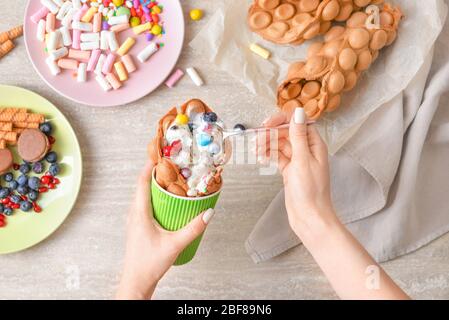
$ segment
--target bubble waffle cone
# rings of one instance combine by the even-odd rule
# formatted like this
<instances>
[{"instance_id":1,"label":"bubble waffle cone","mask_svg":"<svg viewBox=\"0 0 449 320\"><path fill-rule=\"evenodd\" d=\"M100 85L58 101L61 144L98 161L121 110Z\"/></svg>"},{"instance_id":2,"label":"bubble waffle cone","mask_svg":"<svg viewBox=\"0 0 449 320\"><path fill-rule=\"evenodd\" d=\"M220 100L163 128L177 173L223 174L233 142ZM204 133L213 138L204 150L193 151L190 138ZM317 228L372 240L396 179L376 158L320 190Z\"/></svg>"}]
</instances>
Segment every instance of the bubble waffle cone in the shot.
<instances>
[{"instance_id":1,"label":"bubble waffle cone","mask_svg":"<svg viewBox=\"0 0 449 320\"><path fill-rule=\"evenodd\" d=\"M0 139L3 140L7 141L9 143L16 143L17 139L17 133L15 132L9 131L11 132L4 131L0 131Z\"/></svg>"},{"instance_id":2,"label":"bubble waffle cone","mask_svg":"<svg viewBox=\"0 0 449 320\"><path fill-rule=\"evenodd\" d=\"M341 22L346 21L351 15L355 11L370 4L378 4L383 2L383 0L255 0L248 12L247 22L251 30L269 41L279 44L293 44L297 45L324 33L330 29L332 22L336 21Z\"/></svg>"},{"instance_id":3,"label":"bubble waffle cone","mask_svg":"<svg viewBox=\"0 0 449 320\"><path fill-rule=\"evenodd\" d=\"M0 122L23 122L40 123L44 122L45 118L44 115L39 114L35 114L24 112L17 108L9 108L5 109L0 109Z\"/></svg>"},{"instance_id":4,"label":"bubble waffle cone","mask_svg":"<svg viewBox=\"0 0 449 320\"><path fill-rule=\"evenodd\" d=\"M395 8L388 4L384 4L379 10L380 24L373 28L368 14L361 11L353 13L347 21L346 26L334 26L325 34L324 41L315 43L309 48L307 61L294 63L290 66L287 78L278 88L278 106L285 111L289 112L297 107L303 107L309 119L316 120L325 112L331 112L339 108L342 93L353 89L362 73L376 60L381 49L393 43L397 36L397 32L402 13L399 8Z\"/></svg>"},{"instance_id":5,"label":"bubble waffle cone","mask_svg":"<svg viewBox=\"0 0 449 320\"><path fill-rule=\"evenodd\" d=\"M0 122L0 131L12 131L13 129L13 124L10 122Z\"/></svg>"},{"instance_id":6,"label":"bubble waffle cone","mask_svg":"<svg viewBox=\"0 0 449 320\"><path fill-rule=\"evenodd\" d=\"M169 159L163 157L162 150L164 146L164 140L165 134L169 127L174 122L178 112L176 108L172 108L159 122L156 136L151 142L148 147L149 158L156 164L155 169L155 178L157 182L162 188L175 195L187 197L188 186L186 180L181 174L178 166ZM193 111L197 113L208 112L213 111L201 101L197 99L192 99L181 106L180 111L181 114L187 114ZM222 182L220 168L208 183L207 192L203 194L199 194L199 196L207 195L215 192L220 189Z\"/></svg>"}]
</instances>

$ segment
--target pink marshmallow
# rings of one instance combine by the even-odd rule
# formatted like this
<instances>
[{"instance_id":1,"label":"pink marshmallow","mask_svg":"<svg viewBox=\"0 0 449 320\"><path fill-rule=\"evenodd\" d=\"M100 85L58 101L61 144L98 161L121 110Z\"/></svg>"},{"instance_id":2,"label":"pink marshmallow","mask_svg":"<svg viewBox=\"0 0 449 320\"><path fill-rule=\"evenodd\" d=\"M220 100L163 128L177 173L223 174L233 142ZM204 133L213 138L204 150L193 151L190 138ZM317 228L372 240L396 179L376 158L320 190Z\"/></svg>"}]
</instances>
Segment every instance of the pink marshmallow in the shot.
<instances>
[{"instance_id":1,"label":"pink marshmallow","mask_svg":"<svg viewBox=\"0 0 449 320\"><path fill-rule=\"evenodd\" d=\"M93 50L89 61L87 67L87 71L92 72L90 71L94 71L97 64L100 56L101 55L101 51L100 49L96 49L94 50Z\"/></svg>"},{"instance_id":2,"label":"pink marshmallow","mask_svg":"<svg viewBox=\"0 0 449 320\"><path fill-rule=\"evenodd\" d=\"M109 53L106 59L102 69L102 73L106 75L107 74L111 72L112 68L116 58L115 54L111 53Z\"/></svg>"},{"instance_id":3,"label":"pink marshmallow","mask_svg":"<svg viewBox=\"0 0 449 320\"><path fill-rule=\"evenodd\" d=\"M31 21L37 24L42 19L46 20L45 19L48 13L50 13L50 11L45 7L43 7L36 12L30 17Z\"/></svg>"},{"instance_id":4,"label":"pink marshmallow","mask_svg":"<svg viewBox=\"0 0 449 320\"><path fill-rule=\"evenodd\" d=\"M75 49L79 50L80 48L81 38L80 40L81 35L81 31L79 30L74 29L73 31L73 35L72 48Z\"/></svg>"},{"instance_id":5,"label":"pink marshmallow","mask_svg":"<svg viewBox=\"0 0 449 320\"><path fill-rule=\"evenodd\" d=\"M177 69L168 79L165 83L169 88L173 88L180 79L184 76L184 72L180 69Z\"/></svg>"}]
</instances>

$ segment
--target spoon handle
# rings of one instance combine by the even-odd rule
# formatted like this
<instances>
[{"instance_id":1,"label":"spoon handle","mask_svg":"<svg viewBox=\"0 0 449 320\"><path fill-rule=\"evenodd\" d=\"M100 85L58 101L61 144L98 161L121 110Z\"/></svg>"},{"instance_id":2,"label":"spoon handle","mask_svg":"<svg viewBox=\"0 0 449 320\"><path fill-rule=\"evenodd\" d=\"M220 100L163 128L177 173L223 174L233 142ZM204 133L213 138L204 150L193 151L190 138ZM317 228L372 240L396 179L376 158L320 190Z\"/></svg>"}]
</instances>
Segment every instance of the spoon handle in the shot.
<instances>
[{"instance_id":1,"label":"spoon handle","mask_svg":"<svg viewBox=\"0 0 449 320\"><path fill-rule=\"evenodd\" d=\"M224 139L228 138L229 137L240 135L244 135L254 133L265 131L274 130L288 129L291 125L289 123L274 127L264 127L250 128L245 130L227 131L224 132ZM309 125L315 123L315 121L309 121L307 124Z\"/></svg>"}]
</instances>

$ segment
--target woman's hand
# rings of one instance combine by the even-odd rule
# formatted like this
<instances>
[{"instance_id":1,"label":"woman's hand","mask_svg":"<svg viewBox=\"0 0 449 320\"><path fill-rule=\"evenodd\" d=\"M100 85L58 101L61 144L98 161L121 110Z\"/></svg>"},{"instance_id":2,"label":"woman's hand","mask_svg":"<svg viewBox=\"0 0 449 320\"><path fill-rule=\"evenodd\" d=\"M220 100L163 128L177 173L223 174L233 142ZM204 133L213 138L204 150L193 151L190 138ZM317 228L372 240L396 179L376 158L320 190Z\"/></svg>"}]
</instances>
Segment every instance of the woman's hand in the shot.
<instances>
[{"instance_id":1,"label":"woman's hand","mask_svg":"<svg viewBox=\"0 0 449 320\"><path fill-rule=\"evenodd\" d=\"M324 223L333 222L337 219L333 209L330 193L329 168L327 147L313 124L306 124L306 117L302 108L298 108L293 118L289 121L289 115L282 113L276 114L264 122L264 127L275 127L290 122L290 129L281 129L275 141L267 134L258 140L258 156L276 158L278 162L278 166L283 178L285 190L285 200L289 221L292 228L299 237L305 232L310 232L309 228L314 228Z\"/></svg>"},{"instance_id":2,"label":"woman's hand","mask_svg":"<svg viewBox=\"0 0 449 320\"><path fill-rule=\"evenodd\" d=\"M146 299L150 298L158 282L166 272L173 264L180 252L195 239L204 232L208 223L214 215L214 210L210 209L201 214L182 229L176 232L170 232L163 229L154 218L150 198L150 186L153 164L148 162L139 179L135 199L128 214L126 251L121 281L116 295L117 299Z\"/></svg>"},{"instance_id":3,"label":"woman's hand","mask_svg":"<svg viewBox=\"0 0 449 320\"><path fill-rule=\"evenodd\" d=\"M344 299L408 299L407 295L400 289L337 218L331 201L328 156L327 148L314 125L307 125L304 110L297 108L288 130L283 129L278 134L278 138L273 141L266 134L264 139L259 139L258 148L258 156L276 158L279 162L279 168L284 178L285 200L289 222L293 230L302 241L324 273L339 296ZM263 124L268 127L274 127L288 122L288 116L282 113L273 116Z\"/></svg>"}]
</instances>

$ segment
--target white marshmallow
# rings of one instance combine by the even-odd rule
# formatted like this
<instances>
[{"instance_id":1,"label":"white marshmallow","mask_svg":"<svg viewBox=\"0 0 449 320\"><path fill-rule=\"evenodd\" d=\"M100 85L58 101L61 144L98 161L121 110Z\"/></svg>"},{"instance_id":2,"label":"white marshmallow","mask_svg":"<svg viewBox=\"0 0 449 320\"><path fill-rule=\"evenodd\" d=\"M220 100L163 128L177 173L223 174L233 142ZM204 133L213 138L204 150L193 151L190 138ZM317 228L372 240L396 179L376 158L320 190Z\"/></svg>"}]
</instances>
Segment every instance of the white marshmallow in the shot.
<instances>
[{"instance_id":1,"label":"white marshmallow","mask_svg":"<svg viewBox=\"0 0 449 320\"><path fill-rule=\"evenodd\" d=\"M46 27L46 21L42 19L41 19L38 24L37 29L36 37L38 41L43 42L45 41Z\"/></svg>"},{"instance_id":2,"label":"white marshmallow","mask_svg":"<svg viewBox=\"0 0 449 320\"><path fill-rule=\"evenodd\" d=\"M54 61L58 60L68 55L68 50L66 47L62 47L62 48L52 51L49 53L49 57Z\"/></svg>"},{"instance_id":3,"label":"white marshmallow","mask_svg":"<svg viewBox=\"0 0 449 320\"><path fill-rule=\"evenodd\" d=\"M82 42L80 45L80 49L84 51L91 51L100 48L99 41L94 41L90 42Z\"/></svg>"},{"instance_id":4,"label":"white marshmallow","mask_svg":"<svg viewBox=\"0 0 449 320\"><path fill-rule=\"evenodd\" d=\"M78 68L77 75L77 81L80 82L86 82L87 76L87 64L85 63L80 63Z\"/></svg>"},{"instance_id":5,"label":"white marshmallow","mask_svg":"<svg viewBox=\"0 0 449 320\"><path fill-rule=\"evenodd\" d=\"M109 91L113 88L112 87L103 75L97 73L96 80L104 91Z\"/></svg>"},{"instance_id":6,"label":"white marshmallow","mask_svg":"<svg viewBox=\"0 0 449 320\"><path fill-rule=\"evenodd\" d=\"M48 57L45 61L49 68L52 75L56 76L57 75L62 72L61 71L61 70L55 61L50 57Z\"/></svg>"},{"instance_id":7,"label":"white marshmallow","mask_svg":"<svg viewBox=\"0 0 449 320\"><path fill-rule=\"evenodd\" d=\"M72 28L76 30L80 30L84 32L92 32L93 28L93 27L92 23L86 23L78 21L73 21L72 24Z\"/></svg>"},{"instance_id":8,"label":"white marshmallow","mask_svg":"<svg viewBox=\"0 0 449 320\"><path fill-rule=\"evenodd\" d=\"M150 43L150 44L139 53L137 57L140 62L143 63L149 59L152 55L158 51L158 46L153 42Z\"/></svg>"}]
</instances>

